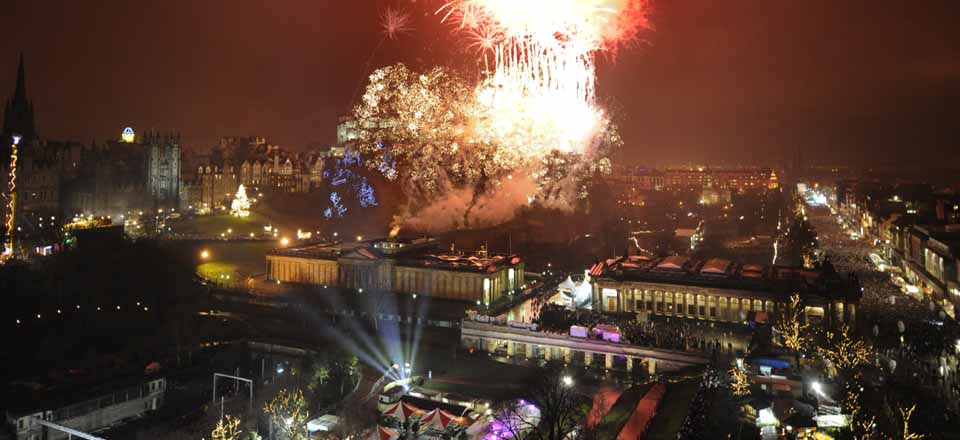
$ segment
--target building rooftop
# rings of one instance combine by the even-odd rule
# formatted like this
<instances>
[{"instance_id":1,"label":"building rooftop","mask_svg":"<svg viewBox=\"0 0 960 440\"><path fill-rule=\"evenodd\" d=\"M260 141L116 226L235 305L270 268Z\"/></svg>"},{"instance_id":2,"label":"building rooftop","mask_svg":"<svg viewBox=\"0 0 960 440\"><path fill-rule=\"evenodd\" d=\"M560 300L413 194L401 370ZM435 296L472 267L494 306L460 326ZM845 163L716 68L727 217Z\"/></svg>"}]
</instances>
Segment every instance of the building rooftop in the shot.
<instances>
[{"instance_id":1,"label":"building rooftop","mask_svg":"<svg viewBox=\"0 0 960 440\"><path fill-rule=\"evenodd\" d=\"M597 277L615 280L686 285L694 286L786 294L796 293L824 297L859 298L861 294L858 282L853 278L841 276L831 266L820 269L810 269L773 265L763 265L745 264L717 258L705 259L694 259L684 256L673 256L651 259L644 257L631 256L612 259L597 265L603 268L594 272Z\"/></svg>"},{"instance_id":2,"label":"building rooftop","mask_svg":"<svg viewBox=\"0 0 960 440\"><path fill-rule=\"evenodd\" d=\"M267 255L313 259L336 260L341 258L374 260L393 259L398 266L430 268L445 270L475 272L479 273L494 272L502 268L518 264L523 260L517 255L496 254L485 251L467 252L441 248L434 238L418 238L416 239L382 239L352 242L317 243L296 247L274 250Z\"/></svg>"},{"instance_id":3,"label":"building rooftop","mask_svg":"<svg viewBox=\"0 0 960 440\"><path fill-rule=\"evenodd\" d=\"M143 369L127 369L120 371L115 369L107 373L94 373L84 370L71 370L58 375L46 377L37 377L19 380L11 383L0 392L0 405L12 414L17 416L42 411L54 411L89 400L130 388L138 388L147 382L163 378L160 374L144 374Z\"/></svg>"},{"instance_id":4,"label":"building rooftop","mask_svg":"<svg viewBox=\"0 0 960 440\"><path fill-rule=\"evenodd\" d=\"M476 272L495 272L502 268L518 264L522 261L520 257L515 255L495 255L481 251L474 253L423 253L399 260L398 264L403 266L433 268L444 270Z\"/></svg>"}]
</instances>

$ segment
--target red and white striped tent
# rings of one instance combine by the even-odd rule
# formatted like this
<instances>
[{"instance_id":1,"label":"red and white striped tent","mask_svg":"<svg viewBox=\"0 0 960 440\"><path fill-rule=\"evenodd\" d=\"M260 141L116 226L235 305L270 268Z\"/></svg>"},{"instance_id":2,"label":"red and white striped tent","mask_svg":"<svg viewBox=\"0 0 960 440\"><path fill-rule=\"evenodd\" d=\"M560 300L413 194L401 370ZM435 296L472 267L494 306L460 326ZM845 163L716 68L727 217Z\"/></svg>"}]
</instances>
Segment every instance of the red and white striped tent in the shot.
<instances>
[{"instance_id":1,"label":"red and white striped tent","mask_svg":"<svg viewBox=\"0 0 960 440\"><path fill-rule=\"evenodd\" d=\"M455 423L458 419L458 417L452 414L437 408L427 413L420 419L421 429L433 428L439 430L445 430L451 423Z\"/></svg>"},{"instance_id":2,"label":"red and white striped tent","mask_svg":"<svg viewBox=\"0 0 960 440\"><path fill-rule=\"evenodd\" d=\"M381 426L378 426L376 430L372 432L367 438L367 440L397 440L400 436L399 432L393 429Z\"/></svg>"},{"instance_id":3,"label":"red and white striped tent","mask_svg":"<svg viewBox=\"0 0 960 440\"><path fill-rule=\"evenodd\" d=\"M588 274L593 277L597 277L602 276L606 267L606 263L602 261L598 261L589 268Z\"/></svg>"},{"instance_id":4,"label":"red and white striped tent","mask_svg":"<svg viewBox=\"0 0 960 440\"><path fill-rule=\"evenodd\" d=\"M383 413L384 416L392 417L402 422L407 420L412 415L423 412L420 409L410 404L401 401L386 409Z\"/></svg>"}]
</instances>

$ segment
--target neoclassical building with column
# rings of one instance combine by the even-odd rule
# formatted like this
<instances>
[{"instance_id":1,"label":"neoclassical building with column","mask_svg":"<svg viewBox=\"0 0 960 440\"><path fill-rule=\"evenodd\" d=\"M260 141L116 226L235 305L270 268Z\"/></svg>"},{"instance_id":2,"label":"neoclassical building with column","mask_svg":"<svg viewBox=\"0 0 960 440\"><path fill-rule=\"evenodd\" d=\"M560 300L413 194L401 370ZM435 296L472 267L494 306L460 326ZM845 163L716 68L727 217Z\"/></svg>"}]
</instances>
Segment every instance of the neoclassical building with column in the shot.
<instances>
[{"instance_id":1,"label":"neoclassical building with column","mask_svg":"<svg viewBox=\"0 0 960 440\"><path fill-rule=\"evenodd\" d=\"M628 256L596 263L589 272L593 280L593 305L595 309L607 312L634 312L648 316L667 316L695 320L740 323L750 320L759 312L766 312L769 318L776 319L782 308L789 307L791 294L799 294L805 307L805 315L809 321L830 324L854 321L862 292L857 280L839 274L830 267L817 270L771 265L742 264L722 259L698 260L683 256L672 256L652 259L640 256Z\"/></svg>"},{"instance_id":2,"label":"neoclassical building with column","mask_svg":"<svg viewBox=\"0 0 960 440\"><path fill-rule=\"evenodd\" d=\"M422 238L413 240L392 239L350 242L321 243L272 251L266 257L268 280L354 289L374 289L396 293L427 296L462 301L492 303L508 293L522 288L525 284L525 262L517 255L494 254L484 249L476 252L467 252L441 248L434 239Z\"/></svg>"}]
</instances>

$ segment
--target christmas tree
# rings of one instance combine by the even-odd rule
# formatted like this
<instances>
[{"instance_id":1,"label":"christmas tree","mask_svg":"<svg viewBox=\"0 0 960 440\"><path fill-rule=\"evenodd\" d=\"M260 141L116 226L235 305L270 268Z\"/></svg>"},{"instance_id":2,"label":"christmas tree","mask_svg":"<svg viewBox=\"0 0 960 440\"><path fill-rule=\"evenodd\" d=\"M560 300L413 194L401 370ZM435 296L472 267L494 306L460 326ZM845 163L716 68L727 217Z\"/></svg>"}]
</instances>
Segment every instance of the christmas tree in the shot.
<instances>
[{"instance_id":1,"label":"christmas tree","mask_svg":"<svg viewBox=\"0 0 960 440\"><path fill-rule=\"evenodd\" d=\"M250 203L247 197L244 185L242 183L239 187L231 206L231 215L238 217L245 217L249 216Z\"/></svg>"}]
</instances>

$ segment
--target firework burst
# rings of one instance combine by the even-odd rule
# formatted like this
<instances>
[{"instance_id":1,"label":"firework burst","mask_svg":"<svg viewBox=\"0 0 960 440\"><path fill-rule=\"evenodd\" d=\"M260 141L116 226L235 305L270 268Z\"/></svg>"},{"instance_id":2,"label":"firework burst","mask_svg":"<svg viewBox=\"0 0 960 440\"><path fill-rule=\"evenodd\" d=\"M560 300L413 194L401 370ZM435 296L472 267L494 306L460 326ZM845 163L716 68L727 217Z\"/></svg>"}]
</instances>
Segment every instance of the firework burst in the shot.
<instances>
[{"instance_id":1,"label":"firework burst","mask_svg":"<svg viewBox=\"0 0 960 440\"><path fill-rule=\"evenodd\" d=\"M469 47L483 55L487 76L476 92L486 110L484 121L478 128L486 141L517 149L532 157L541 157L553 150L584 153L593 148L597 137L606 124L607 115L596 103L595 56L598 51L614 52L621 46L637 39L640 30L647 26L645 0L528 0L521 2L509 0L453 0L440 7L437 14L460 30L467 30ZM494 59L494 69L489 69L489 57Z\"/></svg>"},{"instance_id":2,"label":"firework burst","mask_svg":"<svg viewBox=\"0 0 960 440\"><path fill-rule=\"evenodd\" d=\"M391 40L394 40L413 31L410 14L390 7L388 7L380 13L380 24L384 37Z\"/></svg>"},{"instance_id":3,"label":"firework burst","mask_svg":"<svg viewBox=\"0 0 960 440\"><path fill-rule=\"evenodd\" d=\"M623 144L615 126L597 103L595 58L598 53L612 53L635 39L646 24L646 0L450 0L435 12L465 40L465 48L484 58L484 70L480 80L472 83L447 69L436 67L419 74L400 64L376 70L353 114L357 137L355 147L367 158L366 165L382 172L388 179L399 181L408 200L397 224L407 223L432 230L477 226L476 218L491 225L508 219L519 207L534 203L553 208L570 209L587 196L588 183L596 173L610 173L609 151ZM389 8L380 17L386 39L409 31L409 16ZM454 219L430 226L434 218Z\"/></svg>"}]
</instances>

